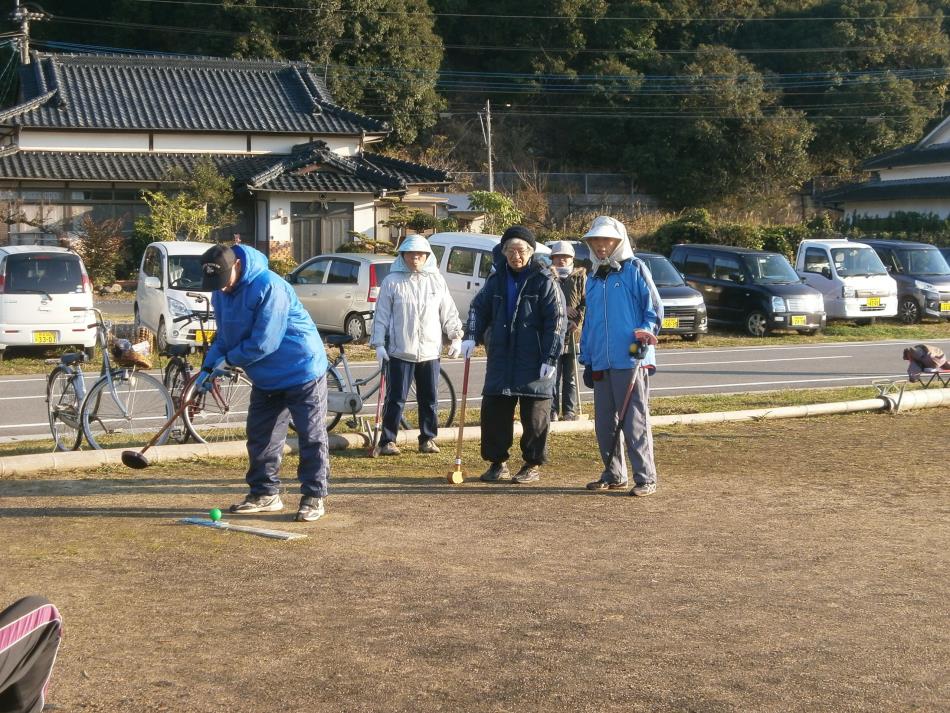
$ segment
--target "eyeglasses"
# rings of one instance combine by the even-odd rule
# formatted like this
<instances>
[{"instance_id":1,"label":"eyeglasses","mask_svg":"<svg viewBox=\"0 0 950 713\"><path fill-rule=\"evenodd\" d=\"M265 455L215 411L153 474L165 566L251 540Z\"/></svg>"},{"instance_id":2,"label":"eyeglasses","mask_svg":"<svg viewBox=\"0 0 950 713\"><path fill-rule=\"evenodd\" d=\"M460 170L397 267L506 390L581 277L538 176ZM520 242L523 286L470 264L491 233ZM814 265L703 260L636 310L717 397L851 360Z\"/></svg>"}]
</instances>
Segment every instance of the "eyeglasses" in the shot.
<instances>
[{"instance_id":1,"label":"eyeglasses","mask_svg":"<svg viewBox=\"0 0 950 713\"><path fill-rule=\"evenodd\" d=\"M524 256L530 253L530 249L526 248L508 248L506 252L510 255L515 255Z\"/></svg>"}]
</instances>

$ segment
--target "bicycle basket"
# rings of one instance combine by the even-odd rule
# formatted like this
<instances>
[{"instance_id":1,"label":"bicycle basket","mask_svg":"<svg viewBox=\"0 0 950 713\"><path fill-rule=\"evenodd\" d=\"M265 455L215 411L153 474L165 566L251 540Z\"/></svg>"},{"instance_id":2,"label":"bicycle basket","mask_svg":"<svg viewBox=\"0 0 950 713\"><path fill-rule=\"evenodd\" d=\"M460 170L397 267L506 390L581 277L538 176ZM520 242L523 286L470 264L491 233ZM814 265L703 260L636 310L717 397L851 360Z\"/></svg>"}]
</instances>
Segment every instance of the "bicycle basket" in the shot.
<instances>
[{"instance_id":1,"label":"bicycle basket","mask_svg":"<svg viewBox=\"0 0 950 713\"><path fill-rule=\"evenodd\" d=\"M148 341L144 341L133 344L128 339L115 339L112 343L111 348L111 352L114 359L119 366L126 367L136 367L146 369L151 368L152 364L150 359L151 349L150 345Z\"/></svg>"}]
</instances>

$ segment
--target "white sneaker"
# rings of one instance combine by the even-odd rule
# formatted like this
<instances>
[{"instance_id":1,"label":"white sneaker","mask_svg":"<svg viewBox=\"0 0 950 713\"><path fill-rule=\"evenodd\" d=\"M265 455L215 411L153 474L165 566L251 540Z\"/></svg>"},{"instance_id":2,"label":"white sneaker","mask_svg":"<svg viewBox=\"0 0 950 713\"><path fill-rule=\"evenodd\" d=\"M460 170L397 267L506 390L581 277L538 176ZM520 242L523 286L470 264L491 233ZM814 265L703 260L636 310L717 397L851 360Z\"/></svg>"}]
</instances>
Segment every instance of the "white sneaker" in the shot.
<instances>
[{"instance_id":1,"label":"white sneaker","mask_svg":"<svg viewBox=\"0 0 950 713\"><path fill-rule=\"evenodd\" d=\"M275 512L283 509L283 504L279 494L269 495L249 495L241 502L230 506L229 511L236 514L247 514L261 512Z\"/></svg>"},{"instance_id":2,"label":"white sneaker","mask_svg":"<svg viewBox=\"0 0 950 713\"><path fill-rule=\"evenodd\" d=\"M325 514L324 499L313 496L308 496L304 495L301 499L298 511L295 517L296 521L311 522L317 520Z\"/></svg>"},{"instance_id":3,"label":"white sneaker","mask_svg":"<svg viewBox=\"0 0 950 713\"><path fill-rule=\"evenodd\" d=\"M629 492L633 496L648 496L653 494L656 492L657 486L655 482L654 482L637 485Z\"/></svg>"}]
</instances>

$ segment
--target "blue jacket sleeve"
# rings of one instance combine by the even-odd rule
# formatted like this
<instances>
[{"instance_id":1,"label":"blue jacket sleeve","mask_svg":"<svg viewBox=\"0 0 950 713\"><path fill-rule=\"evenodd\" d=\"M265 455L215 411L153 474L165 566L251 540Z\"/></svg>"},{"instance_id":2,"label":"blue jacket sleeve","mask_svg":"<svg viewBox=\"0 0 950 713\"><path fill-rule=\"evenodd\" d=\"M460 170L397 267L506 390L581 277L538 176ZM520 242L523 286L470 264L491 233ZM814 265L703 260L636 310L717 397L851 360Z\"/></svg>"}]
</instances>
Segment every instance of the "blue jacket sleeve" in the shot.
<instances>
[{"instance_id":1,"label":"blue jacket sleeve","mask_svg":"<svg viewBox=\"0 0 950 713\"><path fill-rule=\"evenodd\" d=\"M286 332L290 307L290 301L286 292L268 283L265 288L256 296L257 300L256 309L253 309L254 318L249 335L235 346L229 350L225 356L230 364L243 368L276 351L280 346Z\"/></svg>"},{"instance_id":2,"label":"blue jacket sleeve","mask_svg":"<svg viewBox=\"0 0 950 713\"><path fill-rule=\"evenodd\" d=\"M468 319L465 325L465 339L481 343L484 333L488 326L491 313L491 296L497 276L497 272L487 279L483 286L475 296L470 305Z\"/></svg>"},{"instance_id":3,"label":"blue jacket sleeve","mask_svg":"<svg viewBox=\"0 0 950 713\"><path fill-rule=\"evenodd\" d=\"M563 351L566 328L566 322L565 309L562 292L558 284L552 279L546 279L545 284L546 290L542 295L544 308L542 320L541 343L541 352L544 362L551 365L556 365L559 358Z\"/></svg>"},{"instance_id":4,"label":"blue jacket sleeve","mask_svg":"<svg viewBox=\"0 0 950 713\"><path fill-rule=\"evenodd\" d=\"M662 320L662 304L659 298L659 294L647 270L637 269L637 279L635 285L635 298L638 300L643 321L634 329L642 329L657 334Z\"/></svg>"}]
</instances>

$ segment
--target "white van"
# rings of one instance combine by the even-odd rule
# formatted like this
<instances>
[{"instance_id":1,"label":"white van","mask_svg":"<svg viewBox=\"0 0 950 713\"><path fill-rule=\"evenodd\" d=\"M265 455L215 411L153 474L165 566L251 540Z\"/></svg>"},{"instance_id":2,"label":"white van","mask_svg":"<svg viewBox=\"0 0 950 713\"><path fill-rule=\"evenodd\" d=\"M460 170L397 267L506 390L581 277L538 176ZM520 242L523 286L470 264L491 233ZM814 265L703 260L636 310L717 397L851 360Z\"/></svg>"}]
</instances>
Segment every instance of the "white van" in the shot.
<instances>
[{"instance_id":1,"label":"white van","mask_svg":"<svg viewBox=\"0 0 950 713\"><path fill-rule=\"evenodd\" d=\"M206 306L205 302L191 295L196 294L210 300L211 293L201 289L202 276L200 256L214 244L194 241L168 241L150 243L144 252L138 276L134 314L136 328L144 327L156 334L156 346L161 353L170 344L197 344L201 338L208 341L214 336L215 324L213 320L205 324L206 331L202 333L199 315L204 315Z\"/></svg>"},{"instance_id":2,"label":"white van","mask_svg":"<svg viewBox=\"0 0 950 713\"><path fill-rule=\"evenodd\" d=\"M85 349L91 358L96 342L96 328L88 326L95 321L92 312L72 311L72 307L93 308L92 286L81 259L78 255L64 248L38 245L0 246L0 352L8 346L45 346L74 345Z\"/></svg>"},{"instance_id":3,"label":"white van","mask_svg":"<svg viewBox=\"0 0 950 713\"><path fill-rule=\"evenodd\" d=\"M500 241L500 236L487 234L452 232L436 233L429 237L429 242L438 263L440 271L456 304L463 323L467 317L470 304L475 295L481 288L492 270L492 250ZM536 254L549 259L550 249L540 242L536 246Z\"/></svg>"},{"instance_id":4,"label":"white van","mask_svg":"<svg viewBox=\"0 0 950 713\"><path fill-rule=\"evenodd\" d=\"M823 296L825 310L829 319L854 319L870 323L876 317L894 317L897 313L897 283L889 274L876 252L869 246L844 239L823 240L803 240L799 246L796 258L796 271L806 284L820 291Z\"/></svg>"}]
</instances>

